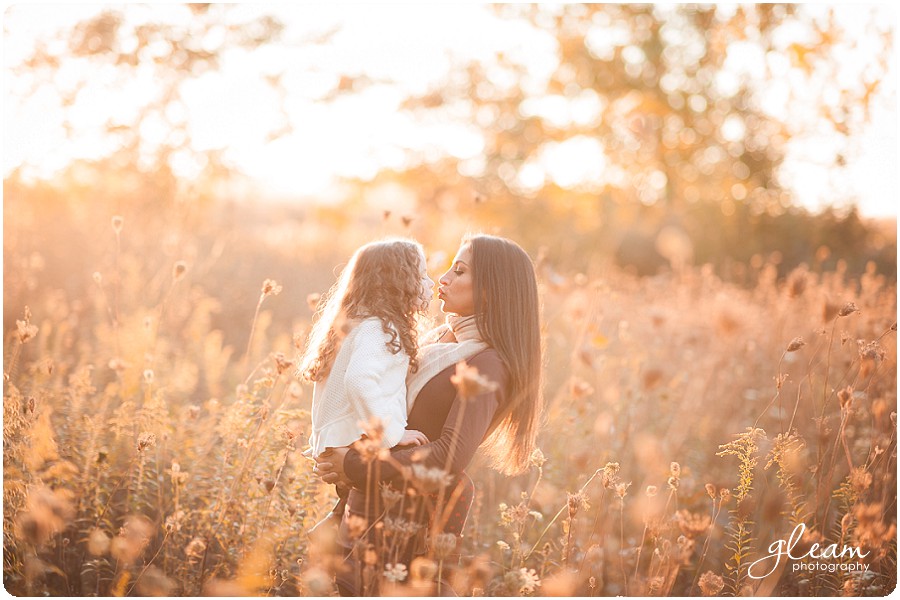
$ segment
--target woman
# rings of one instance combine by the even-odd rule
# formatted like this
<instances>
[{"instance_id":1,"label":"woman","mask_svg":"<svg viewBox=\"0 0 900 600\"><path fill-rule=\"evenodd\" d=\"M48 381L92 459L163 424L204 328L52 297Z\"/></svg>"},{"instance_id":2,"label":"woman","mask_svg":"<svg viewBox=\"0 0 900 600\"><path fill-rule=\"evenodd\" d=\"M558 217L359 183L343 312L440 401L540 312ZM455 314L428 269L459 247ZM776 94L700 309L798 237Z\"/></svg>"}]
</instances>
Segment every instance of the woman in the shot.
<instances>
[{"instance_id":1,"label":"woman","mask_svg":"<svg viewBox=\"0 0 900 600\"><path fill-rule=\"evenodd\" d=\"M542 400L540 386L541 357L538 295L533 263L517 244L502 238L480 235L464 239L449 271L440 278L439 296L443 311L449 315L447 324L432 332L435 343L421 347L417 370L407 379L408 428L421 431L432 441L417 448L393 449L386 461L364 448L336 448L318 457L317 471L325 481L352 486L338 536L347 556L347 570L336 578L342 596L376 593L369 552L374 549L382 563L409 568L415 556L428 556L446 565L448 557L457 557L458 540L474 493L471 481L464 472L479 446L484 448L494 468L509 476L524 471L533 450ZM438 593L451 592L440 580ZM397 494L411 487L415 493ZM463 360L469 370L457 366Z\"/></svg>"}]
</instances>

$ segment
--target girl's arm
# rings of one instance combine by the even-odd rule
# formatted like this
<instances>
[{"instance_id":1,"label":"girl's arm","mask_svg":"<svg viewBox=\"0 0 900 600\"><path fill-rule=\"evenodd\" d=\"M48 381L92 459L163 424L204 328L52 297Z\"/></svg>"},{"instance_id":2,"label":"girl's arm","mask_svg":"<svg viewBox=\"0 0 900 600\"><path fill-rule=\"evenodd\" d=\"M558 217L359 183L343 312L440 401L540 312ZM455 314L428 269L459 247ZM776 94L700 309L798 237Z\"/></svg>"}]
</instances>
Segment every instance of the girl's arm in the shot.
<instances>
[{"instance_id":1,"label":"girl's arm","mask_svg":"<svg viewBox=\"0 0 900 600\"><path fill-rule=\"evenodd\" d=\"M410 358L403 351L393 354L386 344L390 341L390 335L383 331L380 321L376 319L368 319L357 325L362 328L354 338L349 364L344 377L344 381L347 398L362 421L369 421L373 416L379 418L384 427L383 446L391 447L399 443L404 433L407 424L405 378Z\"/></svg>"}]
</instances>

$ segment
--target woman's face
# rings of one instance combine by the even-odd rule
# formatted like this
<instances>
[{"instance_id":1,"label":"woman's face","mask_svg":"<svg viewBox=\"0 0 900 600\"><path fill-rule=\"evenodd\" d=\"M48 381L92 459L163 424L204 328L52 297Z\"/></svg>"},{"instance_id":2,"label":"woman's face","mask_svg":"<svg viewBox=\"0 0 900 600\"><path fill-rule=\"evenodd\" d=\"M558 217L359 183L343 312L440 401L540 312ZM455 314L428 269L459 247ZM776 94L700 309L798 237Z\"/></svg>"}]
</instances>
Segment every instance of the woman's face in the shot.
<instances>
[{"instance_id":1,"label":"woman's face","mask_svg":"<svg viewBox=\"0 0 900 600\"><path fill-rule=\"evenodd\" d=\"M427 272L427 263L424 254L420 253L420 267L421 287L420 298L422 301L422 310L427 310L433 296L434 281L431 280Z\"/></svg>"},{"instance_id":2,"label":"woman's face","mask_svg":"<svg viewBox=\"0 0 900 600\"><path fill-rule=\"evenodd\" d=\"M469 245L463 245L459 250L450 268L439 280L438 297L442 301L441 310L445 313L462 316L471 316L475 313L472 271L472 253Z\"/></svg>"}]
</instances>

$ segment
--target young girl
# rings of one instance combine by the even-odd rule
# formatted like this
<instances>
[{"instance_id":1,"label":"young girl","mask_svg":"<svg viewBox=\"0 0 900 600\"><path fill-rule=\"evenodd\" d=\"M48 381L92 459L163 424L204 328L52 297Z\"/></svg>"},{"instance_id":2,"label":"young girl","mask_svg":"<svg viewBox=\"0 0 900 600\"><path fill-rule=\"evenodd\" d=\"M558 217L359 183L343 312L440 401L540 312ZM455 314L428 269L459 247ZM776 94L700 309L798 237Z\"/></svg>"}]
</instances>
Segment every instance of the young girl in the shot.
<instances>
[{"instance_id":1,"label":"young girl","mask_svg":"<svg viewBox=\"0 0 900 600\"><path fill-rule=\"evenodd\" d=\"M382 447L388 448L400 445L417 445L427 443L428 439L418 431L407 431L406 375L409 369L415 372L417 347L416 318L428 308L434 283L427 275L424 252L420 244L406 239L392 239L367 244L357 250L324 300L318 319L314 325L298 370L301 377L314 383L312 410L312 428L309 452L315 459L328 448L349 446L364 434L362 426L377 416L383 427ZM342 511L347 490L337 486L339 500L331 515L338 516Z\"/></svg>"}]
</instances>

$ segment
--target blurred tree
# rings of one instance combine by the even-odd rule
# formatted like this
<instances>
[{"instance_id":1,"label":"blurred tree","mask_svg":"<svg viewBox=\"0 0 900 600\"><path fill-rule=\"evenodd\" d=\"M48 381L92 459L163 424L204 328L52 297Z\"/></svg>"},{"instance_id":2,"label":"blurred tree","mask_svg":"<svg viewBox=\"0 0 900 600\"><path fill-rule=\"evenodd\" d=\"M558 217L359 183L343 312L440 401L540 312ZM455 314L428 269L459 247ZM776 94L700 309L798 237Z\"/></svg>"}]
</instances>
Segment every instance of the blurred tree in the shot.
<instances>
[{"instance_id":1,"label":"blurred tree","mask_svg":"<svg viewBox=\"0 0 900 600\"><path fill-rule=\"evenodd\" d=\"M859 67L855 78L840 77L841 55L856 43L830 12L823 17L796 5L761 4L736 6L571 4L567 5L500 5L495 8L503 18L523 20L555 39L558 64L544 80L519 56L499 54L494 62L462 65L442 86L406 103L408 110L424 115L458 118L478 126L485 142L483 156L474 161L443 157L431 170L417 167L409 173L413 186L430 189L424 178L435 177L445 185L459 185L456 209L517 233L530 247L549 244L551 257L612 254L641 273L653 273L660 265L718 261L726 257L742 258L778 249L787 255L785 269L811 256L816 219L792 205L792 199L779 180L778 170L790 141L816 133L837 139L832 170L845 166L850 137L859 133L869 117L873 95L888 71L892 35L870 23L875 58ZM892 274L891 252L866 247L864 229L857 228L851 251L881 260L881 268ZM787 212L798 212L788 238L776 232L775 226ZM426 195L421 196L424 210L440 208ZM828 238L824 243L845 244L843 238ZM575 163L588 161L588 168L572 169ZM837 205L854 199L833 198Z\"/></svg>"}]
</instances>

